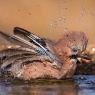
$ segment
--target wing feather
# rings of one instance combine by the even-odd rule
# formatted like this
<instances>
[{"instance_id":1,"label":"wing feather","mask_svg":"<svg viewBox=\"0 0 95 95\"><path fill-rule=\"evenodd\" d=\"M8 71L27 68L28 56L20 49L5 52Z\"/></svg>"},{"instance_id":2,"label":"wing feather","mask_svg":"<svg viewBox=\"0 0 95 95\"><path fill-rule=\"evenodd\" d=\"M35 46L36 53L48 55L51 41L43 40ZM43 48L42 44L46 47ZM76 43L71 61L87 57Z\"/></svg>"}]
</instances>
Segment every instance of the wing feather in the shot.
<instances>
[{"instance_id":1,"label":"wing feather","mask_svg":"<svg viewBox=\"0 0 95 95\"><path fill-rule=\"evenodd\" d=\"M23 47L32 48L33 50L34 45L29 42L26 40L15 35L9 35L5 33L0 31L0 37L4 38L5 40L13 44L15 44Z\"/></svg>"},{"instance_id":2,"label":"wing feather","mask_svg":"<svg viewBox=\"0 0 95 95\"><path fill-rule=\"evenodd\" d=\"M50 60L52 60L53 62L57 64L58 63L59 64L59 59L47 48L47 46L46 46L46 42L44 41L45 40L24 29L17 27L14 28L14 34L17 35L19 37L23 38L23 37L29 40L30 39L30 41L32 43L39 47L39 51L41 51L43 54L46 54L47 56L49 56ZM44 53L43 52L44 52Z\"/></svg>"}]
</instances>

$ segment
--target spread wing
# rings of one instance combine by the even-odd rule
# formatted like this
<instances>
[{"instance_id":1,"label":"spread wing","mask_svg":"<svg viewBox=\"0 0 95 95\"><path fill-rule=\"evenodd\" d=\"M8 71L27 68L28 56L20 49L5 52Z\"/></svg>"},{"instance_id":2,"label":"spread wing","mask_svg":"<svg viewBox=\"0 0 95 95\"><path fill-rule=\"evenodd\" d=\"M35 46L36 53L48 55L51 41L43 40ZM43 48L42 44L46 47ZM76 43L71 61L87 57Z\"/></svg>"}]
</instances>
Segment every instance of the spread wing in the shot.
<instances>
[{"instance_id":1,"label":"spread wing","mask_svg":"<svg viewBox=\"0 0 95 95\"><path fill-rule=\"evenodd\" d=\"M33 61L37 60L35 61L47 60L51 62L52 62L52 64L56 65L58 62L58 60L56 56L50 51L48 49L46 45L46 42L44 41L45 40L33 34L28 31L21 28L15 27L14 29L14 33L13 35L9 35L5 33L1 32L0 33L0 37L2 37L8 41L8 42L21 46L20 48L15 48L7 49L0 51L1 65L1 70L5 70L5 71L10 69L15 62L18 63L16 64L21 64L29 62L30 64L30 60L33 64ZM16 62L18 60L21 59L20 62ZM25 60L26 59L28 60Z\"/></svg>"},{"instance_id":2,"label":"spread wing","mask_svg":"<svg viewBox=\"0 0 95 95\"><path fill-rule=\"evenodd\" d=\"M28 31L24 29L17 27L15 27L14 30L14 34L19 37L21 38L28 39L30 40L28 41L32 43L30 44L34 44L39 48L37 49L41 49L37 51L40 51L43 55L43 52L45 56L46 54L50 59L52 62L56 63L57 66L57 62L59 65L59 60L56 56L56 55L52 53L54 52L52 52L47 48L49 48L46 44L45 40L44 39L39 37Z\"/></svg>"},{"instance_id":3,"label":"spread wing","mask_svg":"<svg viewBox=\"0 0 95 95\"><path fill-rule=\"evenodd\" d=\"M43 45L41 46L46 47L46 43L43 38L41 38L26 30L19 27L15 27L14 30L14 34L20 36L20 37L24 37L24 39L29 39L30 42L36 44L38 46Z\"/></svg>"}]
</instances>

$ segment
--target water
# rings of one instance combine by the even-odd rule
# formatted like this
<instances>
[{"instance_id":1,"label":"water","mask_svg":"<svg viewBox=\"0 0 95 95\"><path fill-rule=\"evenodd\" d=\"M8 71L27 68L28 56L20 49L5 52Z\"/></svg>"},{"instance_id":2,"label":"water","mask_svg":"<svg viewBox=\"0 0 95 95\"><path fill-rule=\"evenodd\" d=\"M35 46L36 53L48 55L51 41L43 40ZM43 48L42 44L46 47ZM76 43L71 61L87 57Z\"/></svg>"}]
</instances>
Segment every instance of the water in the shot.
<instances>
[{"instance_id":1,"label":"water","mask_svg":"<svg viewBox=\"0 0 95 95\"><path fill-rule=\"evenodd\" d=\"M21 83L10 83L6 84L3 82L0 83L0 95L95 95L95 76L83 76L79 75L81 76L74 76L74 81L72 80L67 80L63 81L63 80L58 81L54 80L52 81L48 81L42 82L39 80L36 82L34 82L30 84L24 83L25 84Z\"/></svg>"},{"instance_id":2,"label":"water","mask_svg":"<svg viewBox=\"0 0 95 95\"><path fill-rule=\"evenodd\" d=\"M95 95L95 76L93 75L88 75L90 76L84 75L80 75L78 76L74 76L74 80L76 84L77 82L78 88L78 93L75 95Z\"/></svg>"}]
</instances>

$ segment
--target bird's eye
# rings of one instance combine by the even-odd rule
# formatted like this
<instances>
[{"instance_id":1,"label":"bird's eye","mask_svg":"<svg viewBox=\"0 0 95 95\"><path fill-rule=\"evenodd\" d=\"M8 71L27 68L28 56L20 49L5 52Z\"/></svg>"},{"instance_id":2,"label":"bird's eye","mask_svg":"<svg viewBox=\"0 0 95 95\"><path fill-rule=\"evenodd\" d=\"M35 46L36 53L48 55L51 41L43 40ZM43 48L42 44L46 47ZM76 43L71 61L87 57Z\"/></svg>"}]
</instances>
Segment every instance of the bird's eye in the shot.
<instances>
[{"instance_id":1,"label":"bird's eye","mask_svg":"<svg viewBox=\"0 0 95 95\"><path fill-rule=\"evenodd\" d=\"M75 52L77 52L77 50L72 50Z\"/></svg>"},{"instance_id":2,"label":"bird's eye","mask_svg":"<svg viewBox=\"0 0 95 95\"><path fill-rule=\"evenodd\" d=\"M73 49L73 52L77 52L77 49Z\"/></svg>"}]
</instances>

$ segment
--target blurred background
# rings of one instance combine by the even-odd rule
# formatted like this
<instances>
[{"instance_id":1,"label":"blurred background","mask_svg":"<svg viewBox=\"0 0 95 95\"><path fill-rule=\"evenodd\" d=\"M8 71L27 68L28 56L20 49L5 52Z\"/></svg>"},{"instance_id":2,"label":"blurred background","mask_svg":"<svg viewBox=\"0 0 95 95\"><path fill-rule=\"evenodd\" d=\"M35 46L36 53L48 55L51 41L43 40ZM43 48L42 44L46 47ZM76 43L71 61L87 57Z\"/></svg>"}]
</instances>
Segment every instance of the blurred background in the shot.
<instances>
[{"instance_id":1,"label":"blurred background","mask_svg":"<svg viewBox=\"0 0 95 95\"><path fill-rule=\"evenodd\" d=\"M89 39L89 43L88 48L91 52L95 52L95 31L95 0L0 0L0 30L5 32L12 33L14 27L16 26L24 28L42 37L48 38L53 40L57 40L61 37L64 32L73 31L82 31L86 33Z\"/></svg>"}]
</instances>

